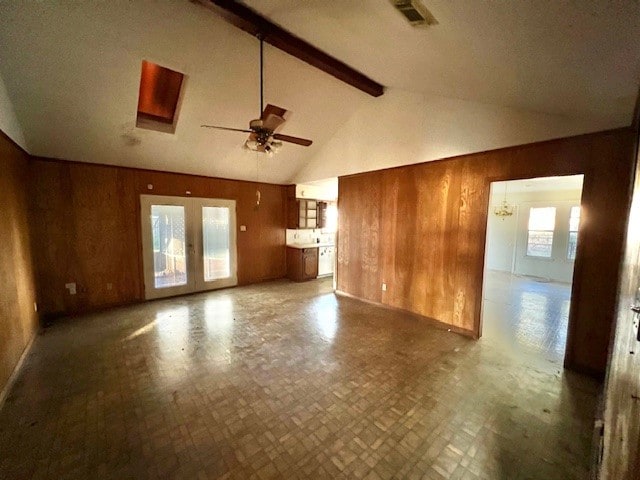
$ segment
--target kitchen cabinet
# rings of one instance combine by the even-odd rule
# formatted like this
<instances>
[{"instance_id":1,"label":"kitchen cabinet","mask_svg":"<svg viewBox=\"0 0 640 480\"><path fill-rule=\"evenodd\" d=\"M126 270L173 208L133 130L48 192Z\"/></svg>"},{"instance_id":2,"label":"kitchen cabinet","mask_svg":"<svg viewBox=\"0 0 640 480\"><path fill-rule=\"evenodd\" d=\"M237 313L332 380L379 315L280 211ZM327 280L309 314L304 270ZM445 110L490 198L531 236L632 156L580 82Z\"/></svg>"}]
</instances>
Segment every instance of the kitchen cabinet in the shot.
<instances>
[{"instance_id":1,"label":"kitchen cabinet","mask_svg":"<svg viewBox=\"0 0 640 480\"><path fill-rule=\"evenodd\" d=\"M298 228L321 228L318 224L318 202L315 200L301 199L297 199L299 216Z\"/></svg>"},{"instance_id":2,"label":"kitchen cabinet","mask_svg":"<svg viewBox=\"0 0 640 480\"><path fill-rule=\"evenodd\" d=\"M317 278L318 274L318 247L308 248L299 248L287 247L287 275L289 279L300 282Z\"/></svg>"},{"instance_id":3,"label":"kitchen cabinet","mask_svg":"<svg viewBox=\"0 0 640 480\"><path fill-rule=\"evenodd\" d=\"M327 207L328 203L323 201L319 201L317 205L317 212L318 224L319 228L325 228L327 225Z\"/></svg>"},{"instance_id":4,"label":"kitchen cabinet","mask_svg":"<svg viewBox=\"0 0 640 480\"><path fill-rule=\"evenodd\" d=\"M287 228L292 229L308 229L323 228L326 223L326 207L327 203L313 199L307 199L293 198L289 197L287 201Z\"/></svg>"}]
</instances>

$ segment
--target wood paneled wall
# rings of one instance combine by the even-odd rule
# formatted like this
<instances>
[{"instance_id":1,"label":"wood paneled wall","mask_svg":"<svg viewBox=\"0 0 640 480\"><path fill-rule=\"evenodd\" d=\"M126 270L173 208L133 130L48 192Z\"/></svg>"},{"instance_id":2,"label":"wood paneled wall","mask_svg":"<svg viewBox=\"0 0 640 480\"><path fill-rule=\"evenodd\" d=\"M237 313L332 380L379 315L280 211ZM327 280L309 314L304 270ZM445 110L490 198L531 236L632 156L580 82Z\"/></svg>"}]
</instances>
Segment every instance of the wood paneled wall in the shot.
<instances>
[{"instance_id":1,"label":"wood paneled wall","mask_svg":"<svg viewBox=\"0 0 640 480\"><path fill-rule=\"evenodd\" d=\"M618 130L497 150L414 165L339 178L339 218L337 284L338 291L366 300L409 311L441 322L460 332L476 337L480 335L482 284L489 189L491 181L562 175L585 174L582 204L583 211L573 283L568 344L565 362L568 367L596 374L604 372L616 297L617 284L625 227L629 206L630 178L633 160L633 133L627 129ZM382 282L388 284L386 293L381 290Z\"/></svg>"},{"instance_id":2,"label":"wood paneled wall","mask_svg":"<svg viewBox=\"0 0 640 480\"><path fill-rule=\"evenodd\" d=\"M604 398L604 448L600 476L600 480L637 480L640 475L640 345L638 333L638 315L630 310L631 305L638 305L640 296L640 154L637 154L635 181L633 199L627 231L625 255L621 273L620 292L617 311L615 333L613 337ZM640 145L640 134L636 129L637 141Z\"/></svg>"},{"instance_id":3,"label":"wood paneled wall","mask_svg":"<svg viewBox=\"0 0 640 480\"><path fill-rule=\"evenodd\" d=\"M242 285L286 276L285 251L286 186L260 184L261 202L258 209L255 204L257 183L108 166L33 158L30 163L32 227L39 302L45 315L57 315L140 301L144 296L141 250L139 194L186 196L186 190L194 197L233 199L237 201L237 226L246 225L248 231L237 234L238 262L238 282ZM69 282L77 282L78 293L70 296L64 285ZM112 289L107 289L107 284L112 284ZM153 191L146 187L153 184Z\"/></svg>"},{"instance_id":4,"label":"wood paneled wall","mask_svg":"<svg viewBox=\"0 0 640 480\"><path fill-rule=\"evenodd\" d=\"M38 325L34 304L36 296L29 237L27 204L28 200L25 188L28 178L28 155L0 132L0 292L0 393L4 389L21 356L36 332Z\"/></svg>"}]
</instances>

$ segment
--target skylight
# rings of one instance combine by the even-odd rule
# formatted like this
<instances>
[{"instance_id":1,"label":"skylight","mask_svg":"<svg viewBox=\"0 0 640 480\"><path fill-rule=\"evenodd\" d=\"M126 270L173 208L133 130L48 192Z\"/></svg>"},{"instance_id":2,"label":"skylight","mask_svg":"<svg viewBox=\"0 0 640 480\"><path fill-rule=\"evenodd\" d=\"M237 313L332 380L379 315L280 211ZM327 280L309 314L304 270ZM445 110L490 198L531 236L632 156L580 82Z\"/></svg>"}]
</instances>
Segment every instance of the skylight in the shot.
<instances>
[{"instance_id":1,"label":"skylight","mask_svg":"<svg viewBox=\"0 0 640 480\"><path fill-rule=\"evenodd\" d=\"M143 59L141 72L136 126L168 133L174 133L175 129L182 85L183 85L184 75L178 72Z\"/></svg>"}]
</instances>

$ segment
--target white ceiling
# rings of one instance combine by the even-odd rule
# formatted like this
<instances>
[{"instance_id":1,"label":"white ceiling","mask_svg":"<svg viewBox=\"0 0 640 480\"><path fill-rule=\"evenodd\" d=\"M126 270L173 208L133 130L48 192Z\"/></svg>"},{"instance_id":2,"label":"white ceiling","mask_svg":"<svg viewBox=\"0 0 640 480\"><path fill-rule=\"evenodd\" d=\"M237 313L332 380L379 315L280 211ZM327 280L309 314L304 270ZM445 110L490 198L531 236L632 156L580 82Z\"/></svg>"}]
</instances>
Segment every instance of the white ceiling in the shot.
<instances>
[{"instance_id":1,"label":"white ceiling","mask_svg":"<svg viewBox=\"0 0 640 480\"><path fill-rule=\"evenodd\" d=\"M288 30L391 88L381 99L374 99L267 44L265 100L294 112L282 132L315 140L311 148L287 145L274 158L262 158L256 174L256 157L242 149L243 134L200 129L202 123L245 128L258 113L258 41L217 17L212 11L185 0L119 2L75 1L37 2L18 0L0 3L0 73L25 138L24 143L31 154L66 159L279 183L323 178L386 166L432 160L446 156L630 124L640 73L640 4L634 0L597 2L516 0L509 2L465 0L430 0L425 3L441 24L428 30L412 30L386 0L251 0L246 3ZM134 128L140 69L143 58L187 74L182 106L175 135ZM360 145L345 153L340 131L360 132L362 144L371 144L369 123L378 136L391 136L394 143L408 141L412 151L375 161ZM391 133L385 122L402 125L404 131ZM519 122L527 123L525 135Z\"/></svg>"},{"instance_id":2,"label":"white ceiling","mask_svg":"<svg viewBox=\"0 0 640 480\"><path fill-rule=\"evenodd\" d=\"M613 120L623 118L630 122L640 77L640 4L637 0L520 0L500 1L478 0L421 0L440 23L427 29L411 27L387 0L244 0L245 3L285 28L385 85L412 91L569 116L596 116Z\"/></svg>"},{"instance_id":3,"label":"white ceiling","mask_svg":"<svg viewBox=\"0 0 640 480\"><path fill-rule=\"evenodd\" d=\"M290 181L312 153L348 118L365 94L310 66L270 46L265 46L265 101L285 108L293 112L281 132L314 140L314 145L308 148L288 144L273 158L261 157L260 167L256 173L256 155L241 148L248 135L234 132L221 132L200 128L203 123L247 129L250 120L259 116L258 41L222 20L207 8L185 1L100 2L96 1L37 2L25 1L0 2L0 70L26 138L27 149L32 154L78 161L94 162L233 178L283 183ZM135 123L141 62L144 58L186 74L185 88L175 135L135 128Z\"/></svg>"}]
</instances>

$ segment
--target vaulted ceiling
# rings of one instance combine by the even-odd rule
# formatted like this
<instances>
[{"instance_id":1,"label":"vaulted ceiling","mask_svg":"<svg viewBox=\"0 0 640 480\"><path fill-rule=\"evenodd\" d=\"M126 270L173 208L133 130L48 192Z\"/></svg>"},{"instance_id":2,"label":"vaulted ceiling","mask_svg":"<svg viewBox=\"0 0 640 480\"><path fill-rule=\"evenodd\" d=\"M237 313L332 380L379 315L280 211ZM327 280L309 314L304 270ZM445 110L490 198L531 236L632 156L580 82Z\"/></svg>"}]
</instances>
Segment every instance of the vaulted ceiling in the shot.
<instances>
[{"instance_id":1,"label":"vaulted ceiling","mask_svg":"<svg viewBox=\"0 0 640 480\"><path fill-rule=\"evenodd\" d=\"M640 75L640 5L634 0L607 2L552 1L482 2L467 0L424 0L440 24L425 30L411 28L386 0L249 0L244 3L296 35L388 87L387 92L377 100L267 44L265 63L265 100L293 111L282 132L315 140L311 148L287 145L273 158L258 157L242 149L244 134L201 129L203 123L245 128L259 114L258 41L224 21L212 11L188 0L119 2L32 2L24 0L0 3L0 74L24 136L24 145L33 155L225 177L283 183L298 180L312 180L358 171L429 160L462 153L628 125L631 121ZM135 128L140 66L143 58L184 73L186 81L175 135Z\"/></svg>"}]
</instances>

